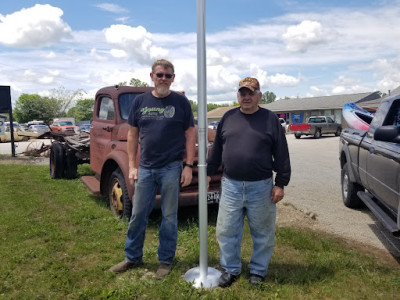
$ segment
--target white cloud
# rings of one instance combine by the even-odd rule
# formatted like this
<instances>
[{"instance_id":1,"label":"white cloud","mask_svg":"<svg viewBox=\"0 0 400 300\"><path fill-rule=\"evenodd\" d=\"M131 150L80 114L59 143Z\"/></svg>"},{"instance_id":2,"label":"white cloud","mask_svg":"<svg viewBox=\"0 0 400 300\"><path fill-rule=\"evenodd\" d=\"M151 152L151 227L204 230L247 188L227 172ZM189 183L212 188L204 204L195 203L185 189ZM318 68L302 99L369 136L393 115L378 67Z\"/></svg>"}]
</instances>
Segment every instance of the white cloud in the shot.
<instances>
[{"instance_id":1,"label":"white cloud","mask_svg":"<svg viewBox=\"0 0 400 300\"><path fill-rule=\"evenodd\" d=\"M392 59L379 59L373 62L372 66L375 71L375 76L380 79L377 84L377 89L381 91L387 93L389 89L390 91L400 86L400 56Z\"/></svg>"},{"instance_id":2,"label":"white cloud","mask_svg":"<svg viewBox=\"0 0 400 300\"><path fill-rule=\"evenodd\" d=\"M54 7L48 4L44 5L37 4L30 8L20 10L20 11L5 16L0 14L0 43L5 45L17 47L28 47L37 48L50 45L58 42L65 38L71 38L71 28L62 19L63 12L60 8Z\"/></svg>"},{"instance_id":3,"label":"white cloud","mask_svg":"<svg viewBox=\"0 0 400 300\"><path fill-rule=\"evenodd\" d=\"M133 57L139 61L140 63L147 64L151 63L154 60L161 57L168 57L168 51L160 47L155 46L153 43L152 36L145 28L141 26L135 27L124 25L112 25L112 26L104 30L105 37L108 43L118 47L122 50L126 52L127 55Z\"/></svg>"},{"instance_id":4,"label":"white cloud","mask_svg":"<svg viewBox=\"0 0 400 300\"><path fill-rule=\"evenodd\" d=\"M332 89L331 93L334 94L349 94L367 92L371 91L371 89L366 86L363 86L361 81L359 79L349 78L346 77L342 75L336 79L334 83L335 85Z\"/></svg>"},{"instance_id":5,"label":"white cloud","mask_svg":"<svg viewBox=\"0 0 400 300\"><path fill-rule=\"evenodd\" d=\"M109 12L118 14L123 13L127 13L128 11L128 10L118 5L110 3L101 3L96 5L94 5L98 8Z\"/></svg>"},{"instance_id":6,"label":"white cloud","mask_svg":"<svg viewBox=\"0 0 400 300\"><path fill-rule=\"evenodd\" d=\"M308 48L316 45L323 44L327 42L331 34L326 30L322 27L321 23L315 21L305 20L300 23L300 24L293 26L288 27L287 31L283 34L282 38L286 44L286 50L294 52L306 52Z\"/></svg>"},{"instance_id":7,"label":"white cloud","mask_svg":"<svg viewBox=\"0 0 400 300\"><path fill-rule=\"evenodd\" d=\"M111 49L110 52L113 57L118 58L123 58L127 57L127 55L126 51L118 49Z\"/></svg>"}]
</instances>

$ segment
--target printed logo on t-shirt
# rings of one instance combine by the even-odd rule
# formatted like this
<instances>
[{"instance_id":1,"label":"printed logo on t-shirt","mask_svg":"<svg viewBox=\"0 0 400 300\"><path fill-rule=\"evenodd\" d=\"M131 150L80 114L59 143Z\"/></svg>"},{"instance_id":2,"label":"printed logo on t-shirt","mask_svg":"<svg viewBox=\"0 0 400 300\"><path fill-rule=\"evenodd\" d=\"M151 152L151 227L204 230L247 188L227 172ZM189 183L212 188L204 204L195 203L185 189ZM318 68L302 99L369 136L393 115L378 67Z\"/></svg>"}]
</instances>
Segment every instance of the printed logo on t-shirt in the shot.
<instances>
[{"instance_id":1,"label":"printed logo on t-shirt","mask_svg":"<svg viewBox=\"0 0 400 300\"><path fill-rule=\"evenodd\" d=\"M175 113L175 107L170 105L164 108L160 107L145 107L141 109L141 114L143 119L152 119L161 120L165 118L170 118L174 117Z\"/></svg>"}]
</instances>

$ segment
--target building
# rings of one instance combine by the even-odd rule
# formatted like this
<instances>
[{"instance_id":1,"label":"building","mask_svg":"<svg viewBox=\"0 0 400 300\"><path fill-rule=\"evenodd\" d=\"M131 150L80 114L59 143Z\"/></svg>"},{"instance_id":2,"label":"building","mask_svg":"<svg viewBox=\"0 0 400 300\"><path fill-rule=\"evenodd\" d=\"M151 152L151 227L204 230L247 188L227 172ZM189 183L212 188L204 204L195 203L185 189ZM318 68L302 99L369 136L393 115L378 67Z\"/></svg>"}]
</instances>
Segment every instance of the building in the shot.
<instances>
[{"instance_id":1,"label":"building","mask_svg":"<svg viewBox=\"0 0 400 300\"><path fill-rule=\"evenodd\" d=\"M353 102L362 107L370 111L375 111L382 99L379 92L369 92L365 93L352 94L342 95L338 95L306 98L284 99L278 100L268 104L260 104L260 106L268 109L276 113L280 117L285 119L290 124L307 122L308 118L313 115L323 115L332 117L337 123L342 123L342 111L343 107L346 103ZM234 109L234 105L229 107L221 107L207 113L208 122L219 121L227 110ZM400 93L400 87L392 91L391 94Z\"/></svg>"}]
</instances>

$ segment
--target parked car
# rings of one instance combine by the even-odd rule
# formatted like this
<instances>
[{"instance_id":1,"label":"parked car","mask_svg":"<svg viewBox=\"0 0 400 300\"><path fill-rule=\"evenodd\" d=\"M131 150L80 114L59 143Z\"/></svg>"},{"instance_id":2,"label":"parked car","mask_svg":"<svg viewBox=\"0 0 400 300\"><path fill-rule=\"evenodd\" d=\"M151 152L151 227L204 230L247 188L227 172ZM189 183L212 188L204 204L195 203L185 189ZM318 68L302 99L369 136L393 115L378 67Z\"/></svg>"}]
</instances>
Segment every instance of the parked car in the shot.
<instances>
[{"instance_id":1,"label":"parked car","mask_svg":"<svg viewBox=\"0 0 400 300\"><path fill-rule=\"evenodd\" d=\"M75 126L75 121L71 118L62 118L58 119L54 119L53 124L50 125L51 132L52 131L66 133L78 133L79 131L79 127L77 126Z\"/></svg>"},{"instance_id":2,"label":"parked car","mask_svg":"<svg viewBox=\"0 0 400 300\"><path fill-rule=\"evenodd\" d=\"M16 122L13 122L14 136L14 141L18 142L21 141L26 141L32 138L36 138L40 135L37 133L31 132L23 130L20 125ZM0 142L10 142L11 140L11 135L10 122L5 122L5 131L4 133L0 135Z\"/></svg>"},{"instance_id":3,"label":"parked car","mask_svg":"<svg viewBox=\"0 0 400 300\"><path fill-rule=\"evenodd\" d=\"M45 125L30 125L28 129L28 131L33 132L35 132L41 134L49 133L50 131L50 130L49 126Z\"/></svg>"},{"instance_id":4,"label":"parked car","mask_svg":"<svg viewBox=\"0 0 400 300\"><path fill-rule=\"evenodd\" d=\"M371 122L368 130L345 128L341 135L339 152L341 172L342 197L345 206L352 208L356 208L365 204L390 232L398 236L400 235L400 184L399 177L400 163L399 159L400 155L400 93L382 100Z\"/></svg>"},{"instance_id":5,"label":"parked car","mask_svg":"<svg viewBox=\"0 0 400 300\"><path fill-rule=\"evenodd\" d=\"M280 123L285 132L287 132L288 125L287 124L286 120L283 118L279 118Z\"/></svg>"},{"instance_id":6,"label":"parked car","mask_svg":"<svg viewBox=\"0 0 400 300\"><path fill-rule=\"evenodd\" d=\"M208 128L215 130L216 130L218 125L220 122L218 121L213 121L209 123Z\"/></svg>"},{"instance_id":7,"label":"parked car","mask_svg":"<svg viewBox=\"0 0 400 300\"><path fill-rule=\"evenodd\" d=\"M340 136L342 128L340 124L336 123L331 117L323 116L313 116L309 118L308 123L300 124L290 124L289 127L290 131L294 133L297 140L303 135L307 135L305 136L312 135L316 139L320 138L324 134L333 134L336 136Z\"/></svg>"},{"instance_id":8,"label":"parked car","mask_svg":"<svg viewBox=\"0 0 400 300\"><path fill-rule=\"evenodd\" d=\"M83 124L79 126L79 130L82 132L85 132L90 133L91 125L92 124Z\"/></svg>"}]
</instances>

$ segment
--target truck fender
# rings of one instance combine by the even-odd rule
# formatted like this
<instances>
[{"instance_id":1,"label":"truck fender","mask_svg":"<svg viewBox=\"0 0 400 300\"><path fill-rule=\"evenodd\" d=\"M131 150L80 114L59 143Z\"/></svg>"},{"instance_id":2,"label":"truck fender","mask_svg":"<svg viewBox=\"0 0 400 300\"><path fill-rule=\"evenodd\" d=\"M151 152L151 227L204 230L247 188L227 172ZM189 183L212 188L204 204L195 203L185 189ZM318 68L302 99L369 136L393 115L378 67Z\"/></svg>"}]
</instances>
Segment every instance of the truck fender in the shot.
<instances>
[{"instance_id":1,"label":"truck fender","mask_svg":"<svg viewBox=\"0 0 400 300\"><path fill-rule=\"evenodd\" d=\"M355 182L359 182L357 179L358 177L352 166L351 161L349 150L346 142L344 142L342 148L342 150L340 156L341 170L346 162L348 163L349 170L348 170L350 181Z\"/></svg>"},{"instance_id":2,"label":"truck fender","mask_svg":"<svg viewBox=\"0 0 400 300\"><path fill-rule=\"evenodd\" d=\"M102 168L100 184L102 193L104 193L108 182L108 179L112 172L119 167L121 170L124 176L130 199L132 198L134 191L134 185L129 184L128 180L129 171L128 156L126 152L117 150L109 153L106 158Z\"/></svg>"}]
</instances>

